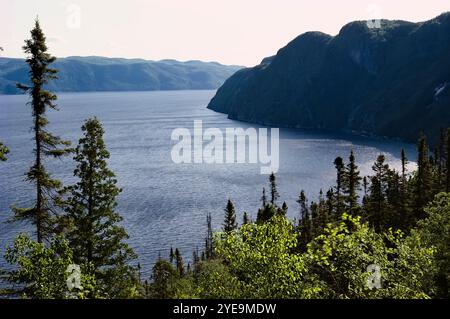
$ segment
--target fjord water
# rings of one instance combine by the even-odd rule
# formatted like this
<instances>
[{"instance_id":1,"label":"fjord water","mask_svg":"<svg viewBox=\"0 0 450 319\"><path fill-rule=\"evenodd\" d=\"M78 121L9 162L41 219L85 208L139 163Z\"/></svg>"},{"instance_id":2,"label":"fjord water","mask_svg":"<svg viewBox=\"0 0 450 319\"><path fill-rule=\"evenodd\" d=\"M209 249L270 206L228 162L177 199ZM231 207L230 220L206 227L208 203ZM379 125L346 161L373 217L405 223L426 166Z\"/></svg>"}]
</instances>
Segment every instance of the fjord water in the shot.
<instances>
[{"instance_id":1,"label":"fjord water","mask_svg":"<svg viewBox=\"0 0 450 319\"><path fill-rule=\"evenodd\" d=\"M81 135L80 127L86 118L97 116L104 125L106 145L111 154L110 167L117 175L119 185L123 190L119 198L118 210L124 219L123 224L130 235L129 242L138 254L144 275L148 276L152 265L159 255L167 257L171 246L180 248L185 257L189 259L196 247L202 248L206 231L206 215L211 212L214 229L220 228L227 199L231 199L235 204L240 222L244 210L254 219L259 206L262 188L267 185L268 176L260 174L260 164L174 164L171 159L171 149L176 142L171 140L172 129L186 127L193 132L194 120L203 120L203 128L214 127L224 130L228 127L257 128L261 126L229 120L226 115L207 110L206 106L216 91L160 91L155 92L78 93L58 95L59 112L49 111L50 130L76 143ZM374 160L381 153L385 154L389 164L399 168L400 163L399 156L401 148L405 148L408 157L414 160L415 152L414 145L350 135L288 129L280 129L280 166L277 178L281 202L286 201L289 207L289 217L298 217L298 206L295 201L301 189L305 190L310 200L316 200L320 189L326 190L335 181L334 158L340 156L347 158L350 150L354 150L362 174L369 174ZM24 174L33 161L31 122L31 113L26 96L0 96L0 138L11 150L8 161L0 164L0 255L18 232L33 230L28 224L3 223L11 217L10 205L26 206L32 202L34 195L32 186L24 180ZM63 160L50 160L47 166L52 175L68 184L74 181L72 174L74 165L70 157ZM0 256L0 268L5 263Z\"/></svg>"}]
</instances>

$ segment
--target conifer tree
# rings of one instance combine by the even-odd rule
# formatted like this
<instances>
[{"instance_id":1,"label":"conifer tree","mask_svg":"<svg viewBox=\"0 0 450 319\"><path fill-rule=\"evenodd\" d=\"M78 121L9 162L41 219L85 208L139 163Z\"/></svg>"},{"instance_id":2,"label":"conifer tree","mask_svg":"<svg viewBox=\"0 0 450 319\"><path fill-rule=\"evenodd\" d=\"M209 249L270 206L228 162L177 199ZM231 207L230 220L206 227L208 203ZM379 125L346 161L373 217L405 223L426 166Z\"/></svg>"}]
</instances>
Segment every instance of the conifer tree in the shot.
<instances>
[{"instance_id":1,"label":"conifer tree","mask_svg":"<svg viewBox=\"0 0 450 319\"><path fill-rule=\"evenodd\" d=\"M307 203L307 199L304 190L301 190L299 197L297 201L297 202L300 206L300 218L301 220L305 219L309 219L309 211Z\"/></svg>"},{"instance_id":2,"label":"conifer tree","mask_svg":"<svg viewBox=\"0 0 450 319\"><path fill-rule=\"evenodd\" d=\"M235 209L233 204L231 200L229 198L225 210L225 217L223 227L224 232L226 233L230 233L237 228L236 217Z\"/></svg>"},{"instance_id":3,"label":"conifer tree","mask_svg":"<svg viewBox=\"0 0 450 319\"><path fill-rule=\"evenodd\" d=\"M171 263L163 259L159 258L153 267L152 276L153 281L151 287L149 294L152 298L165 299L169 298L173 298L175 293L175 281L177 276L177 272Z\"/></svg>"},{"instance_id":4,"label":"conifer tree","mask_svg":"<svg viewBox=\"0 0 450 319\"><path fill-rule=\"evenodd\" d=\"M243 225L251 223L250 222L250 220L246 211L245 213L244 211L243 216L243 221L242 223Z\"/></svg>"},{"instance_id":5,"label":"conifer tree","mask_svg":"<svg viewBox=\"0 0 450 319\"><path fill-rule=\"evenodd\" d=\"M328 207L327 206L326 201L324 197L322 189L321 189L319 193L318 212L317 223L318 229L317 234L321 234L323 230L329 221Z\"/></svg>"},{"instance_id":6,"label":"conifer tree","mask_svg":"<svg viewBox=\"0 0 450 319\"><path fill-rule=\"evenodd\" d=\"M433 196L433 176L432 167L428 153L428 146L425 137L422 133L418 142L418 152L417 169L414 184L414 215L416 220L424 217L423 209L427 203L431 201Z\"/></svg>"},{"instance_id":7,"label":"conifer tree","mask_svg":"<svg viewBox=\"0 0 450 319\"><path fill-rule=\"evenodd\" d=\"M207 234L205 240L205 250L202 254L202 260L207 260L213 258L214 254L213 240L213 236L212 223L211 214L207 213Z\"/></svg>"},{"instance_id":8,"label":"conifer tree","mask_svg":"<svg viewBox=\"0 0 450 319\"><path fill-rule=\"evenodd\" d=\"M407 170L408 160L404 149L402 149L401 154L401 165L402 163L401 174L399 184L399 190L398 207L399 217L401 220L397 225L401 225L400 229L406 229L412 224L411 215L410 202L409 185L407 177Z\"/></svg>"},{"instance_id":9,"label":"conifer tree","mask_svg":"<svg viewBox=\"0 0 450 319\"><path fill-rule=\"evenodd\" d=\"M364 196L367 196L368 192L368 181L367 176L364 176L362 180L363 182L363 186Z\"/></svg>"},{"instance_id":10,"label":"conifer tree","mask_svg":"<svg viewBox=\"0 0 450 319\"><path fill-rule=\"evenodd\" d=\"M300 205L300 212L299 231L300 233L299 246L301 250L307 249L306 248L307 243L312 239L312 227L309 210L307 203L307 199L303 190L301 190L297 203Z\"/></svg>"},{"instance_id":11,"label":"conifer tree","mask_svg":"<svg viewBox=\"0 0 450 319\"><path fill-rule=\"evenodd\" d=\"M406 230L409 226L410 218L409 213L406 208L406 204L403 200L402 193L402 181L401 177L398 172L394 170L388 169L387 174L387 188L386 193L387 207L387 211L385 225L387 228L391 227L395 229L402 229Z\"/></svg>"},{"instance_id":12,"label":"conifer tree","mask_svg":"<svg viewBox=\"0 0 450 319\"><path fill-rule=\"evenodd\" d=\"M276 204L276 200L278 199L279 195L279 194L277 190L276 178L274 173L272 172L269 178L271 190L271 204L275 206Z\"/></svg>"},{"instance_id":13,"label":"conifer tree","mask_svg":"<svg viewBox=\"0 0 450 319\"><path fill-rule=\"evenodd\" d=\"M174 251L173 252L173 247L170 248L169 259L170 263L174 263L173 262L175 258Z\"/></svg>"},{"instance_id":14,"label":"conifer tree","mask_svg":"<svg viewBox=\"0 0 450 319\"><path fill-rule=\"evenodd\" d=\"M342 182L342 189L345 195L346 210L349 214L356 215L358 214L358 197L359 197L358 193L361 180L353 151L351 151L349 158L349 162L345 168L343 181Z\"/></svg>"},{"instance_id":15,"label":"conifer tree","mask_svg":"<svg viewBox=\"0 0 450 319\"><path fill-rule=\"evenodd\" d=\"M200 261L199 250L197 246L196 248L193 252L193 273L195 277L198 274L199 270Z\"/></svg>"},{"instance_id":16,"label":"conifer tree","mask_svg":"<svg viewBox=\"0 0 450 319\"><path fill-rule=\"evenodd\" d=\"M345 166L342 158L341 157L337 157L334 162L335 167L337 172L336 183L336 189L335 193L336 197L336 217L340 217L343 211L343 202L342 189L344 176L344 172Z\"/></svg>"},{"instance_id":17,"label":"conifer tree","mask_svg":"<svg viewBox=\"0 0 450 319\"><path fill-rule=\"evenodd\" d=\"M275 206L270 204L267 204L263 207L259 209L258 209L256 222L260 224L268 221L275 215L277 211Z\"/></svg>"},{"instance_id":18,"label":"conifer tree","mask_svg":"<svg viewBox=\"0 0 450 319\"><path fill-rule=\"evenodd\" d=\"M32 108L34 140L34 163L26 175L28 180L34 184L36 188L36 200L33 207L27 208L14 208L15 216L15 220L30 220L36 227L37 242L40 242L49 237L54 233L54 218L56 214L55 204L57 201L57 190L61 188L61 182L51 177L44 165L45 158L48 156L58 158L70 152L69 146L70 142L65 141L49 132L46 128L48 121L46 117L46 112L48 108L53 109L57 108L55 102L57 96L44 88L52 79L56 79L57 70L48 67L57 59L47 52L46 39L38 20L36 19L34 28L31 31L31 39L26 40L23 48L25 53L29 55L25 62L30 66L29 74L31 85L17 84L17 87L30 95L31 99L30 104Z\"/></svg>"},{"instance_id":19,"label":"conifer tree","mask_svg":"<svg viewBox=\"0 0 450 319\"><path fill-rule=\"evenodd\" d=\"M263 190L263 191L261 199L262 203L262 207L266 206L267 202L267 200L266 191L264 187Z\"/></svg>"},{"instance_id":20,"label":"conifer tree","mask_svg":"<svg viewBox=\"0 0 450 319\"><path fill-rule=\"evenodd\" d=\"M328 219L330 221L338 220L337 219L333 214L334 210L334 193L332 188L331 188L327 191L326 196L326 203Z\"/></svg>"},{"instance_id":21,"label":"conifer tree","mask_svg":"<svg viewBox=\"0 0 450 319\"><path fill-rule=\"evenodd\" d=\"M282 208L281 208L284 213L284 215L286 215L288 210L288 207L286 202L284 201L282 205Z\"/></svg>"},{"instance_id":22,"label":"conifer tree","mask_svg":"<svg viewBox=\"0 0 450 319\"><path fill-rule=\"evenodd\" d=\"M311 202L310 206L311 218L311 237L313 238L319 231L319 208L317 203L315 202Z\"/></svg>"},{"instance_id":23,"label":"conifer tree","mask_svg":"<svg viewBox=\"0 0 450 319\"><path fill-rule=\"evenodd\" d=\"M192 274L192 272L190 263L189 261L186 268L186 272L188 276Z\"/></svg>"},{"instance_id":24,"label":"conifer tree","mask_svg":"<svg viewBox=\"0 0 450 319\"><path fill-rule=\"evenodd\" d=\"M280 206L277 210L277 214L280 215L286 216L288 208L287 203L284 201L281 208Z\"/></svg>"},{"instance_id":25,"label":"conifer tree","mask_svg":"<svg viewBox=\"0 0 450 319\"><path fill-rule=\"evenodd\" d=\"M372 167L374 174L371 178L370 191L370 195L368 199L368 205L367 210L369 215L368 218L370 222L375 228L376 231L380 231L386 218L387 208L386 196L389 166L385 162L385 155L380 154Z\"/></svg>"},{"instance_id":26,"label":"conifer tree","mask_svg":"<svg viewBox=\"0 0 450 319\"><path fill-rule=\"evenodd\" d=\"M82 127L83 135L76 149L74 159L77 164L73 174L78 180L75 184L66 188L69 193L66 203L66 219L69 225L67 236L70 245L74 252L75 262L81 264L91 264L97 279L106 291L114 293L119 283L130 282L134 280L134 270L128 263L137 257L132 249L124 242L129 238L124 228L118 225L123 219L115 210L117 204L116 199L121 191L116 185L117 181L113 172L108 168L107 161L110 155L105 146L103 139L104 131L98 119L94 118L86 121Z\"/></svg>"},{"instance_id":27,"label":"conifer tree","mask_svg":"<svg viewBox=\"0 0 450 319\"><path fill-rule=\"evenodd\" d=\"M184 264L182 256L178 248L176 248L175 251L175 265L177 272L180 277L183 277L184 275Z\"/></svg>"}]
</instances>

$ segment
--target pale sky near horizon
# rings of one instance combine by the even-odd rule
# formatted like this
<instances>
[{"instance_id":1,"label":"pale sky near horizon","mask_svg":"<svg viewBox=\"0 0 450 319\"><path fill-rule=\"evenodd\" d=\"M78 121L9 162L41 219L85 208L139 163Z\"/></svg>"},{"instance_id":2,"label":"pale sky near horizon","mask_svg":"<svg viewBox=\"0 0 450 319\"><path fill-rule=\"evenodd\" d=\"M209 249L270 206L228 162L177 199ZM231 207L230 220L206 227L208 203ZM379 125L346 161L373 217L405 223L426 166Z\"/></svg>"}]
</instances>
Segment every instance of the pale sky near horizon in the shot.
<instances>
[{"instance_id":1,"label":"pale sky near horizon","mask_svg":"<svg viewBox=\"0 0 450 319\"><path fill-rule=\"evenodd\" d=\"M21 48L33 25L34 18L38 15L47 38L51 53L57 57L94 55L111 57L140 58L152 60L166 59L215 61L225 64L252 66L258 64L264 57L272 55L298 35L307 31L320 31L333 35L337 34L342 26L351 21L380 18L405 20L417 22L430 19L450 9L449 0L280 0L130 0L124 1L108 0L0 0L0 44L4 49L0 56L24 57Z\"/></svg>"}]
</instances>

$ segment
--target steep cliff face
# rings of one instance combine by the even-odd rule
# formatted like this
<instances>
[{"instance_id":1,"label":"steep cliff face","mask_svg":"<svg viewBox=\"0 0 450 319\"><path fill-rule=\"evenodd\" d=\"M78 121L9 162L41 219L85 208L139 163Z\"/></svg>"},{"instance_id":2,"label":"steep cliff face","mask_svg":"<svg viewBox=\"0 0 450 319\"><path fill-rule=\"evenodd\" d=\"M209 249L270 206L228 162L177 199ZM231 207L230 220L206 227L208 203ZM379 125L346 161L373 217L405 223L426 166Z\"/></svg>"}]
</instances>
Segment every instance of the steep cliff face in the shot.
<instances>
[{"instance_id":1,"label":"steep cliff face","mask_svg":"<svg viewBox=\"0 0 450 319\"><path fill-rule=\"evenodd\" d=\"M318 32L310 32L297 37L273 57L267 58L257 67L241 70L226 81L209 104L208 108L227 114L233 119L272 125L308 128L322 128L336 130L350 130L391 137L397 137L413 141L422 130L435 141L440 127L450 126L450 105L448 97L450 90L450 12L423 23L413 23L401 21L381 21L381 28L369 28L366 22L353 22L343 27L339 34L334 37Z\"/></svg>"}]
</instances>

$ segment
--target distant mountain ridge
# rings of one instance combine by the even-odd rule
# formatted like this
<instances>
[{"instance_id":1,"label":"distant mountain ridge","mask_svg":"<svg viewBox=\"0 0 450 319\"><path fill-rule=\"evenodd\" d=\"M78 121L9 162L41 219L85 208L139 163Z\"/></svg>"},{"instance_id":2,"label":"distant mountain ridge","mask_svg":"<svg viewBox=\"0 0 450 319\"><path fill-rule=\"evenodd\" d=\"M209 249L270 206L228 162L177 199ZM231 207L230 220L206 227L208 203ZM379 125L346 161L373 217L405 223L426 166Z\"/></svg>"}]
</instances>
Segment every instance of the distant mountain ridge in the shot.
<instances>
[{"instance_id":1,"label":"distant mountain ridge","mask_svg":"<svg viewBox=\"0 0 450 319\"><path fill-rule=\"evenodd\" d=\"M140 59L109 58L96 56L84 57L72 56L74 57L60 58L51 66L59 70L58 79L49 83L48 88L57 92L119 91L141 91L197 89L216 89L221 86L226 79L242 67L238 66L228 66L213 62L192 61L182 62L171 60L152 61ZM23 59L9 58L0 57L0 94L16 94L20 93L16 86L16 82L28 83L28 68Z\"/></svg>"},{"instance_id":2,"label":"distant mountain ridge","mask_svg":"<svg viewBox=\"0 0 450 319\"><path fill-rule=\"evenodd\" d=\"M277 126L353 131L414 141L422 130L434 141L439 137L439 127L450 127L450 13L445 13L433 19L422 23L381 20L381 28L372 28L364 21L348 23L335 37L319 32L309 32L301 35L279 50L275 56L266 58L257 66L240 70L227 80L208 105L210 109L228 114L229 118L244 121Z\"/></svg>"}]
</instances>

